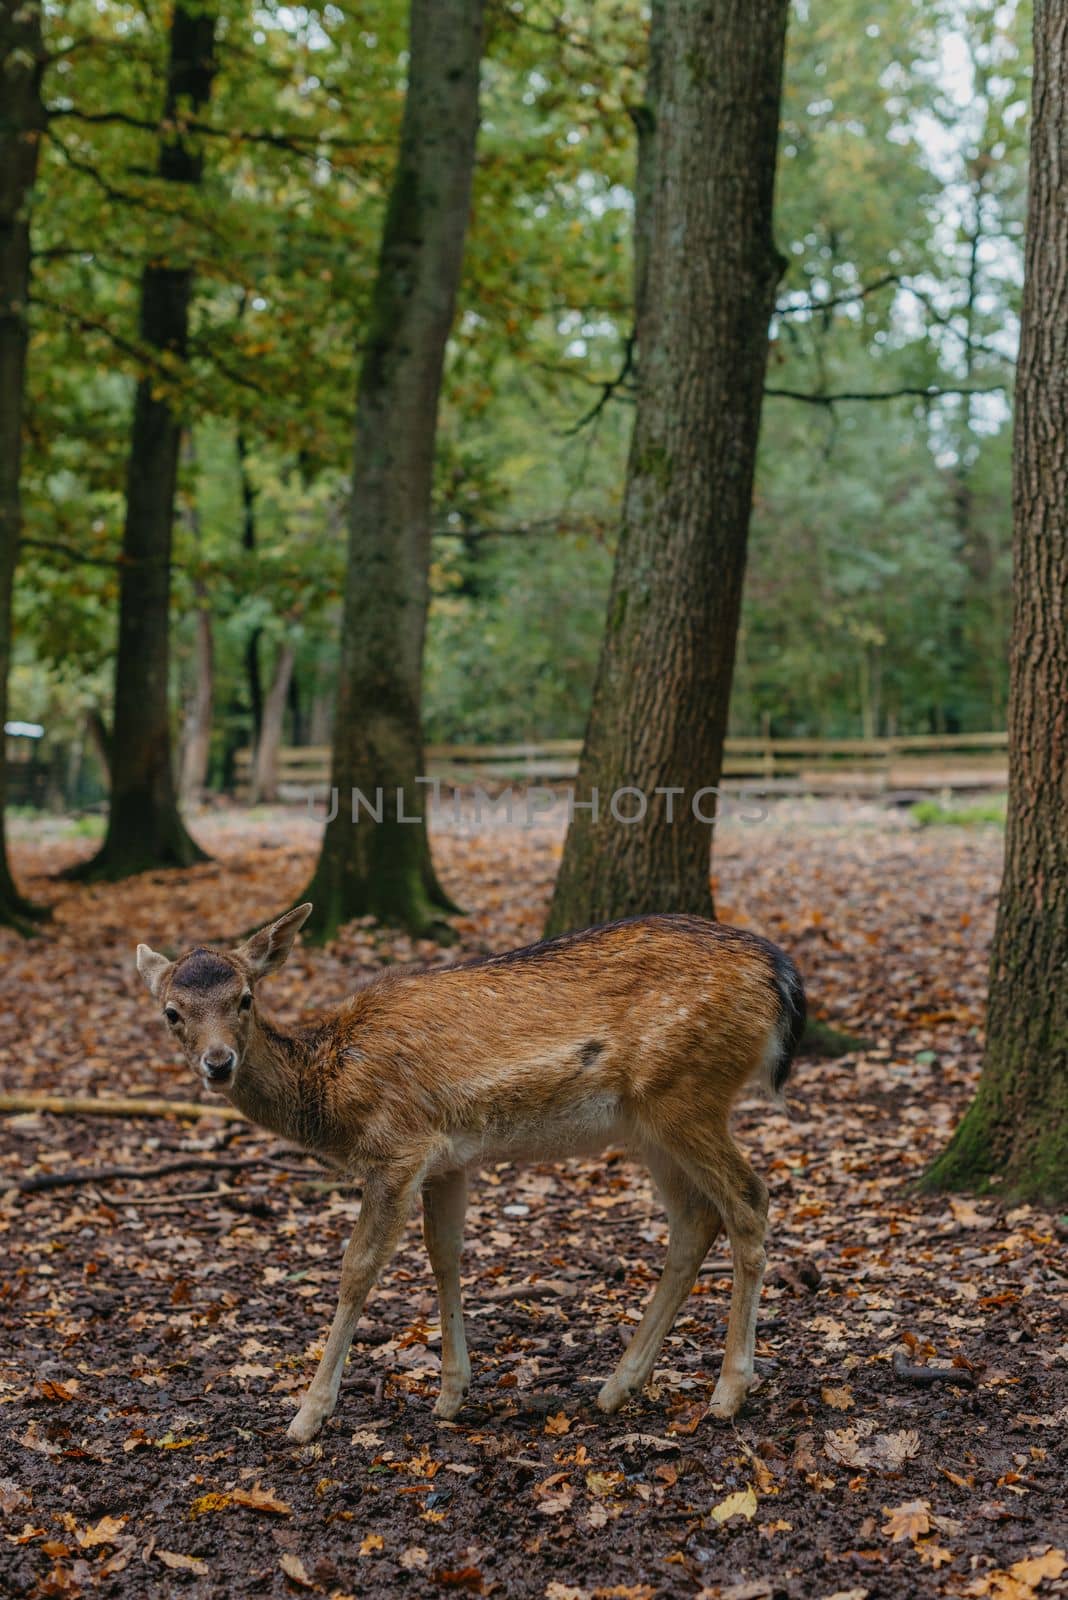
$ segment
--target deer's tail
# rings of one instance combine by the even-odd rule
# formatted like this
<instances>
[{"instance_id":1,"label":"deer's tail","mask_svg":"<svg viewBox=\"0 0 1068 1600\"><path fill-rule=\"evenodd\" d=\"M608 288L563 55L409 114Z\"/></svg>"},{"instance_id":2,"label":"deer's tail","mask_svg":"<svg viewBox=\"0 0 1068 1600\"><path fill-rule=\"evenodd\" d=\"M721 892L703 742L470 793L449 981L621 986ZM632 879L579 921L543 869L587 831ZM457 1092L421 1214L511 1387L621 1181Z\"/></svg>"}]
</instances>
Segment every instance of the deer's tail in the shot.
<instances>
[{"instance_id":1,"label":"deer's tail","mask_svg":"<svg viewBox=\"0 0 1068 1600\"><path fill-rule=\"evenodd\" d=\"M773 980L779 1000L778 1012L757 1077L775 1104L784 1106L784 1092L805 1027L807 1010L804 986L799 971L789 956L773 944L770 949Z\"/></svg>"}]
</instances>

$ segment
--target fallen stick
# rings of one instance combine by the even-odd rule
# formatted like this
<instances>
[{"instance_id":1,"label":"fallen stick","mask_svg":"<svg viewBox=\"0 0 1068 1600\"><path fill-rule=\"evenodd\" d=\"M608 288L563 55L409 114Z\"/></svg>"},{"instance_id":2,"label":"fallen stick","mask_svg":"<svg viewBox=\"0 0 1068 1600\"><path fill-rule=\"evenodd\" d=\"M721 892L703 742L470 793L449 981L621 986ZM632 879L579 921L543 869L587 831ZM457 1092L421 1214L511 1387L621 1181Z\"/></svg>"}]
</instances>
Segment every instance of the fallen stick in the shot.
<instances>
[{"instance_id":1,"label":"fallen stick","mask_svg":"<svg viewBox=\"0 0 1068 1600\"><path fill-rule=\"evenodd\" d=\"M230 1120L248 1122L241 1112L228 1105L213 1106L185 1101L172 1101L156 1098L87 1098L54 1096L38 1094L4 1094L0 1095L0 1113L32 1113L41 1112L60 1115L78 1115L167 1117L172 1116L184 1119L197 1119L209 1116Z\"/></svg>"},{"instance_id":2,"label":"fallen stick","mask_svg":"<svg viewBox=\"0 0 1068 1600\"><path fill-rule=\"evenodd\" d=\"M71 1169L32 1176L19 1181L18 1188L25 1193L40 1192L74 1185L100 1183L115 1180L136 1180L151 1181L168 1174L186 1171L229 1171L273 1165L273 1159L268 1156L235 1157L202 1157L192 1156L164 1162L151 1167L110 1166L97 1168ZM280 1170L297 1172L304 1177L306 1169L284 1167Z\"/></svg>"},{"instance_id":3,"label":"fallen stick","mask_svg":"<svg viewBox=\"0 0 1068 1600\"><path fill-rule=\"evenodd\" d=\"M975 1389L975 1376L967 1367L932 1367L913 1364L909 1363L903 1351L897 1350L893 1358L893 1370L896 1376L905 1381L923 1386L929 1386L941 1382L946 1382L970 1389Z\"/></svg>"}]
</instances>

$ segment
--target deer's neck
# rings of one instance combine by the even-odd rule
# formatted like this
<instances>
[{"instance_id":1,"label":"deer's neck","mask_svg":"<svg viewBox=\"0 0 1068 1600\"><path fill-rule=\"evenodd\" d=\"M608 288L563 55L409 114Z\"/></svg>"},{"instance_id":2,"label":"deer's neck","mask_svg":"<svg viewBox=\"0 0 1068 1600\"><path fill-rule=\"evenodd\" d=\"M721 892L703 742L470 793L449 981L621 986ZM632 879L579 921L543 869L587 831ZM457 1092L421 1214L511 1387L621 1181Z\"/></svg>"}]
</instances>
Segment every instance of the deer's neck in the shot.
<instances>
[{"instance_id":1,"label":"deer's neck","mask_svg":"<svg viewBox=\"0 0 1068 1600\"><path fill-rule=\"evenodd\" d=\"M331 1144L320 1082L322 1076L313 1041L280 1028L269 1021L255 1017L245 1053L230 1095L233 1104L254 1122L285 1138L317 1150Z\"/></svg>"}]
</instances>

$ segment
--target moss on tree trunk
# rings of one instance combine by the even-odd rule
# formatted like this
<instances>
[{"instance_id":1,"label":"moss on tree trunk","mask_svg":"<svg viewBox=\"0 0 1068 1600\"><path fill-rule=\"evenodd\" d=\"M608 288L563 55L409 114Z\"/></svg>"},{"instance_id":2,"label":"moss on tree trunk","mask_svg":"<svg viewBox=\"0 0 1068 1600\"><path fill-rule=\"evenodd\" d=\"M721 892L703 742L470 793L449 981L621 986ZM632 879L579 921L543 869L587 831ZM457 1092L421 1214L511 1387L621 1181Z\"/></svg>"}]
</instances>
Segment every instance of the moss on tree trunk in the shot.
<instances>
[{"instance_id":1,"label":"moss on tree trunk","mask_svg":"<svg viewBox=\"0 0 1068 1600\"><path fill-rule=\"evenodd\" d=\"M1001 1195L1060 1203L1068 1196L1068 236L1063 225L1068 206L1068 20L1058 0L1036 0L1029 213L1013 459L1014 539L1014 607L1009 716L1010 772L1005 865L991 960L986 1042L979 1090L951 1142L926 1175L927 1188L996 1188Z\"/></svg>"}]
</instances>

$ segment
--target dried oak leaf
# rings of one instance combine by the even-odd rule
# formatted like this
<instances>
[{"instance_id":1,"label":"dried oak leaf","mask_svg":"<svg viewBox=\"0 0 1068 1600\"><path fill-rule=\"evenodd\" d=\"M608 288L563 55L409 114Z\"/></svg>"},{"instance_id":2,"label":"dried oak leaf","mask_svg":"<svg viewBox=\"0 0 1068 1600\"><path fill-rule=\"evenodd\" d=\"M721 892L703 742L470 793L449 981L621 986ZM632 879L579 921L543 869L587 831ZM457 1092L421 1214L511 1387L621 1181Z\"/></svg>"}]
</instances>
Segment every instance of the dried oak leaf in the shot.
<instances>
[{"instance_id":1,"label":"dried oak leaf","mask_svg":"<svg viewBox=\"0 0 1068 1600\"><path fill-rule=\"evenodd\" d=\"M912 1500L894 1508L882 1507L887 1520L882 1527L883 1535L888 1535L894 1543L908 1539L914 1541L931 1531L932 1526L930 1502L924 1500Z\"/></svg>"}]
</instances>

